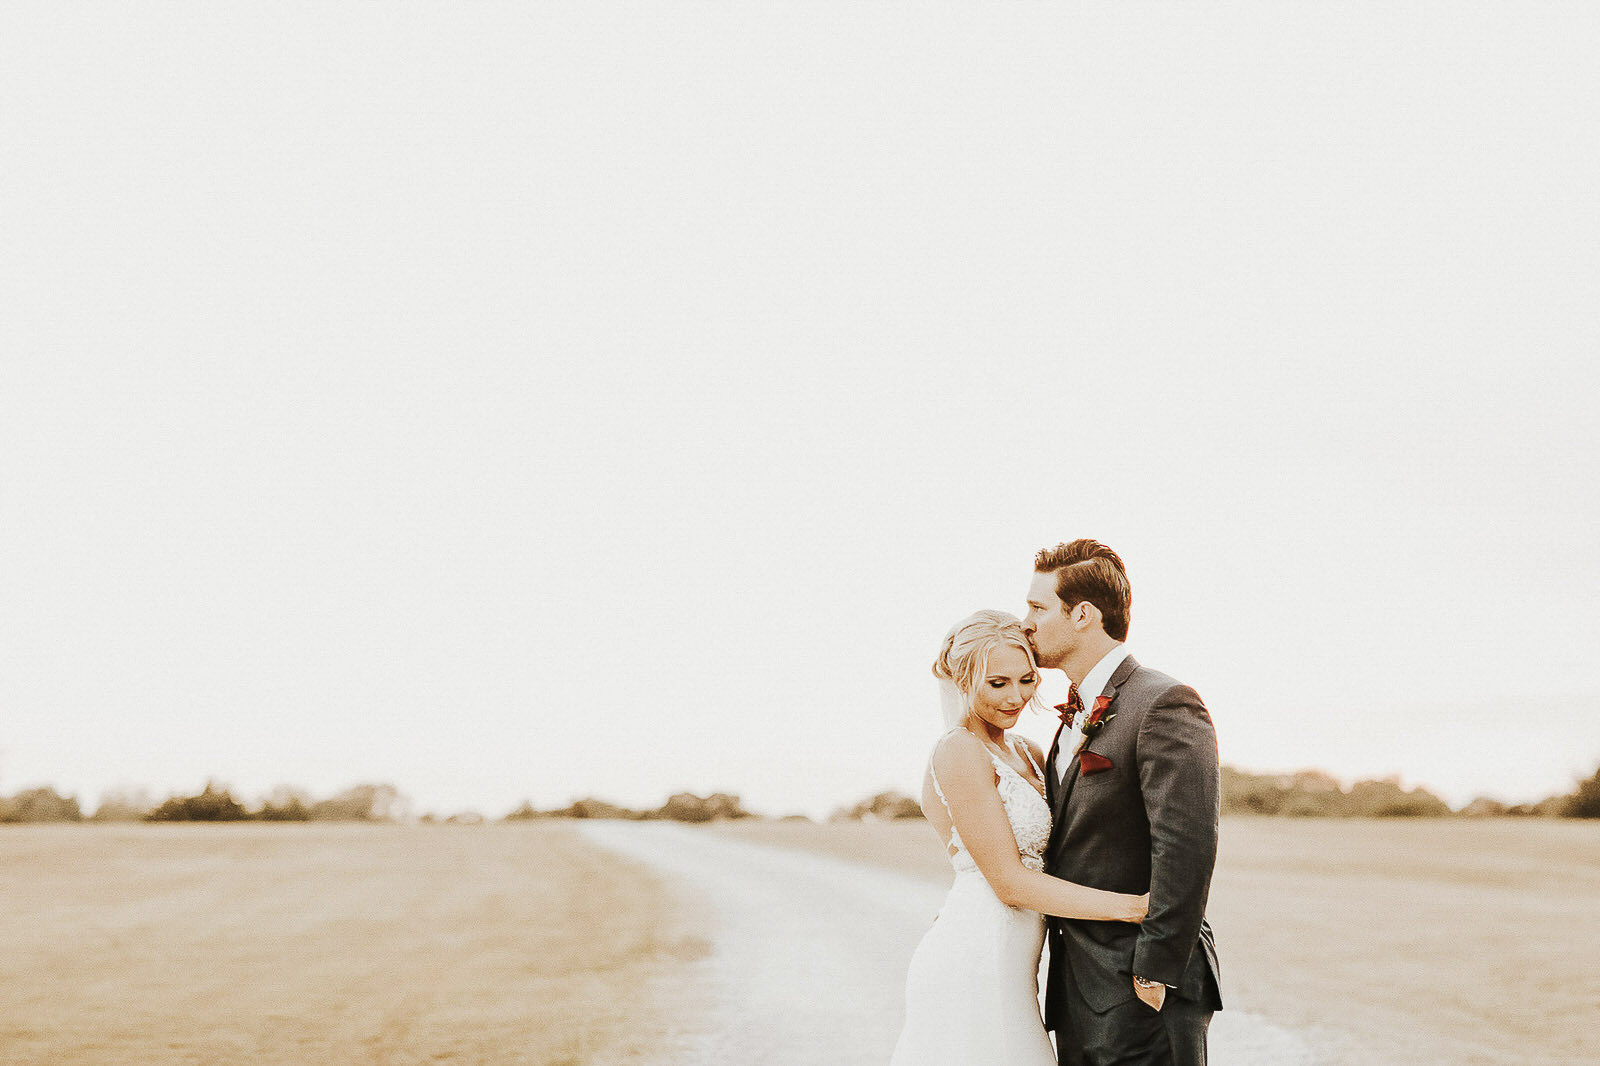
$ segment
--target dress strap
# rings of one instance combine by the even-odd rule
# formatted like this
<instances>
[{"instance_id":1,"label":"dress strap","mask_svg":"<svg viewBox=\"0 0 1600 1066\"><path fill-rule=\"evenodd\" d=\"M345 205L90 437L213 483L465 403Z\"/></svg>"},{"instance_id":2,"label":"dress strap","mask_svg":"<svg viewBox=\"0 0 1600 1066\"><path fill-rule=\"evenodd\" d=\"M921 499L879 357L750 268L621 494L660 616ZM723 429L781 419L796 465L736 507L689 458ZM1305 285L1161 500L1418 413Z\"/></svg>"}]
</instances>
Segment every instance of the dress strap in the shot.
<instances>
[{"instance_id":1,"label":"dress strap","mask_svg":"<svg viewBox=\"0 0 1600 1066\"><path fill-rule=\"evenodd\" d=\"M928 769L936 794L950 816L953 828L954 819L953 815L938 779L934 763L934 757L937 751L938 743L936 743L934 751L929 754ZM943 742L944 738L959 730L960 727L948 731L941 736L939 743Z\"/></svg>"},{"instance_id":2,"label":"dress strap","mask_svg":"<svg viewBox=\"0 0 1600 1066\"><path fill-rule=\"evenodd\" d=\"M929 770L934 788L936 794L946 809L947 813L951 815L953 822L953 813L950 809L939 782L938 781L936 771L930 759Z\"/></svg>"},{"instance_id":3,"label":"dress strap","mask_svg":"<svg viewBox=\"0 0 1600 1066\"><path fill-rule=\"evenodd\" d=\"M1028 743L1024 742L1020 746L1022 749L1022 753L1041 781L1045 780L1043 771L1032 755L1032 751L1031 747ZM1012 744L1014 750L1019 745ZM1007 741L1010 742L1009 736Z\"/></svg>"},{"instance_id":4,"label":"dress strap","mask_svg":"<svg viewBox=\"0 0 1600 1066\"><path fill-rule=\"evenodd\" d=\"M937 750L938 744L936 743L934 752L930 752L928 763L928 771L933 784L934 790L941 803L945 808L951 822L950 839L946 841L946 851L953 855L964 849L964 845L956 828L953 814L939 782L934 764L934 756ZM940 743L952 733L958 731L960 726L943 734L940 739Z\"/></svg>"}]
</instances>

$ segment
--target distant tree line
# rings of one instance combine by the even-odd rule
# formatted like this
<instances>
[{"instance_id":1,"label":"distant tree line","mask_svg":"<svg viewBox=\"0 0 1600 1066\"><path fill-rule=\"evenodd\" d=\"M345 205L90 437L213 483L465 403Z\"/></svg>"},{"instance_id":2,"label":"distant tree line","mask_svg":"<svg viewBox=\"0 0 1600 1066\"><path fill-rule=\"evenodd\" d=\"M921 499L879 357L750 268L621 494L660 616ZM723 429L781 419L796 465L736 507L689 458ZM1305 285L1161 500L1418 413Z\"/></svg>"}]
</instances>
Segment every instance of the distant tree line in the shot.
<instances>
[{"instance_id":1,"label":"distant tree line","mask_svg":"<svg viewBox=\"0 0 1600 1066\"><path fill-rule=\"evenodd\" d=\"M1563 808L1560 813L1567 817L1592 818L1600 818L1600 768L1587 780L1579 783L1575 792L1563 798Z\"/></svg>"},{"instance_id":2,"label":"distant tree line","mask_svg":"<svg viewBox=\"0 0 1600 1066\"><path fill-rule=\"evenodd\" d=\"M1535 803L1507 805L1484 796L1455 811L1442 799L1422 788L1404 789L1396 778L1358 781L1347 787L1323 771L1307 770L1289 774L1252 774L1229 767L1222 767L1222 805L1224 813L1272 815L1298 817L1429 817L1455 814L1472 817L1505 816L1534 816L1584 818L1600 818L1600 769L1571 793L1549 797Z\"/></svg>"},{"instance_id":3,"label":"distant tree line","mask_svg":"<svg viewBox=\"0 0 1600 1066\"><path fill-rule=\"evenodd\" d=\"M755 817L742 807L739 796L721 793L701 796L689 792L672 795L660 808L645 810L629 808L594 798L581 799L563 808L541 811L526 802L503 819L513 822L553 818L651 820L668 820L695 823Z\"/></svg>"},{"instance_id":4,"label":"distant tree line","mask_svg":"<svg viewBox=\"0 0 1600 1066\"><path fill-rule=\"evenodd\" d=\"M158 804L142 791L108 792L92 815L84 815L76 796L63 796L50 787L30 788L0 799L0 823L151 822L394 822L410 820L410 803L392 784L361 784L320 801L299 788L281 786L248 808L224 785L209 781L201 792L188 796L172 796ZM1283 774L1258 774L1222 767L1222 805L1224 813L1300 817L1534 816L1600 819L1600 769L1570 792L1532 803L1509 805L1481 796L1457 811L1423 788L1404 789L1397 779L1363 780L1347 786L1323 771L1309 770ZM510 823L542 819L590 819L664 820L698 823L754 817L737 795L678 793L655 809L634 809L595 798L582 798L564 807L541 811L526 802L503 818ZM831 821L915 819L923 816L916 799L890 790L834 812ZM485 821L479 814L467 813L441 818L425 813L418 821L475 824Z\"/></svg>"},{"instance_id":5,"label":"distant tree line","mask_svg":"<svg viewBox=\"0 0 1600 1066\"><path fill-rule=\"evenodd\" d=\"M63 822L76 822L84 820L76 797L64 797L57 794L53 788L43 787L21 791L11 797L0 797L0 822L9 823Z\"/></svg>"},{"instance_id":6,"label":"distant tree line","mask_svg":"<svg viewBox=\"0 0 1600 1066\"><path fill-rule=\"evenodd\" d=\"M62 796L50 787L33 788L0 799L0 823L89 822L303 822L316 821L389 822L409 820L409 802L395 787L387 784L361 784L332 797L316 800L303 790L283 785L249 808L224 785L210 781L198 794L172 796L158 804L141 791L108 792L95 813L85 817L75 796ZM541 811L526 803L504 817L511 822L550 818L608 818L702 822L753 817L735 794L715 793L705 796L682 792L672 796L657 809L636 810L594 798L580 799L565 807ZM469 811L444 818L425 813L416 820L426 823L480 824L485 818Z\"/></svg>"},{"instance_id":7,"label":"distant tree line","mask_svg":"<svg viewBox=\"0 0 1600 1066\"><path fill-rule=\"evenodd\" d=\"M852 807L838 809L830 817L830 821L847 821L917 819L925 817L918 801L900 792L889 791L877 794L856 804Z\"/></svg>"},{"instance_id":8,"label":"distant tree line","mask_svg":"<svg viewBox=\"0 0 1600 1066\"><path fill-rule=\"evenodd\" d=\"M1405 790L1396 779L1359 781L1347 788L1331 775L1315 770L1273 775L1253 774L1225 766L1222 770L1222 805L1224 813L1320 817L1429 817L1452 814L1450 806L1442 799L1422 788Z\"/></svg>"},{"instance_id":9,"label":"distant tree line","mask_svg":"<svg viewBox=\"0 0 1600 1066\"><path fill-rule=\"evenodd\" d=\"M1453 810L1444 800L1423 788L1404 789L1396 778L1363 780L1347 786L1323 771L1309 770L1283 774L1253 774L1226 766L1221 769L1221 798L1223 813L1300 817L1351 817L1528 816L1600 818L1600 769L1571 793L1549 797L1535 803L1509 805L1481 796L1459 810ZM834 812L831 821L887 820L923 817L918 801L892 790Z\"/></svg>"},{"instance_id":10,"label":"distant tree line","mask_svg":"<svg viewBox=\"0 0 1600 1066\"><path fill-rule=\"evenodd\" d=\"M360 784L326 799L316 800L303 790L285 786L276 789L253 808L246 807L223 785L209 781L201 792L191 796L173 796L156 805L144 792L109 792L93 814L85 818L75 797L59 795L53 788L43 787L25 790L9 798L0 797L0 823L45 822L92 822L397 821L407 817L407 802L397 789L387 784Z\"/></svg>"}]
</instances>

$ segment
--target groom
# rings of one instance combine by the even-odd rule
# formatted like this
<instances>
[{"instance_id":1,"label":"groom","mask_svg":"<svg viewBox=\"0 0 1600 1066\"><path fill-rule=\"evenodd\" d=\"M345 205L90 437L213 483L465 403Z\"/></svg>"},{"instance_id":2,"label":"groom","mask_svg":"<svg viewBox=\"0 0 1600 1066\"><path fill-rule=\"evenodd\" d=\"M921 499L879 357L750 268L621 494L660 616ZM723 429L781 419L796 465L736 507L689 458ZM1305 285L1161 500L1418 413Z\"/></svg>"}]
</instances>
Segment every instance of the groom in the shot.
<instances>
[{"instance_id":1,"label":"groom","mask_svg":"<svg viewBox=\"0 0 1600 1066\"><path fill-rule=\"evenodd\" d=\"M1111 549L1093 540L1078 540L1038 552L1024 624L1040 666L1063 670L1073 683L1046 766L1046 786L1055 821L1045 854L1046 872L1090 887L1150 895L1149 915L1142 925L1050 918L1045 1024L1056 1033L1060 1066L1203 1066L1211 1012L1221 1009L1215 946L1204 913L1216 855L1219 812L1219 768L1216 733L1196 691L1138 663L1125 648L1132 595L1123 562Z\"/></svg>"}]
</instances>

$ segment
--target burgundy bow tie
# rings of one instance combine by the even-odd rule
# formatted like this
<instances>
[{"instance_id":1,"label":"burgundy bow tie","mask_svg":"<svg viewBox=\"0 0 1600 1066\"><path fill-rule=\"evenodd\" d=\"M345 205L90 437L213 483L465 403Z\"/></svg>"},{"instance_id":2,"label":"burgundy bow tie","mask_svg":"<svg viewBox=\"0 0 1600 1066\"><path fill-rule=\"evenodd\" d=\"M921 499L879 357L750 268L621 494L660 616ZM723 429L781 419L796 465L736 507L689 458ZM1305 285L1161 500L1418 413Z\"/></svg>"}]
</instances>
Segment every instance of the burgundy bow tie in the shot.
<instances>
[{"instance_id":1,"label":"burgundy bow tie","mask_svg":"<svg viewBox=\"0 0 1600 1066\"><path fill-rule=\"evenodd\" d=\"M1068 698L1067 702L1055 705L1055 709L1058 711L1062 725L1067 728L1071 728L1076 715L1084 710L1084 705L1075 683L1070 685Z\"/></svg>"}]
</instances>

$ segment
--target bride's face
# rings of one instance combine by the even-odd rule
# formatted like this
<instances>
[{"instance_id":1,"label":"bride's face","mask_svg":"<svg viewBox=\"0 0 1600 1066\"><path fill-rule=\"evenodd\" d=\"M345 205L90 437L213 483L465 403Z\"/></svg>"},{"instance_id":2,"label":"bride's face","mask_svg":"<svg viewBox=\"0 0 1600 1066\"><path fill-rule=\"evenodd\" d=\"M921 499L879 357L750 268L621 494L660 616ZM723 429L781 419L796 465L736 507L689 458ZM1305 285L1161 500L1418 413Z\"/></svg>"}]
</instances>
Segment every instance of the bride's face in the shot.
<instances>
[{"instance_id":1,"label":"bride's face","mask_svg":"<svg viewBox=\"0 0 1600 1066\"><path fill-rule=\"evenodd\" d=\"M994 648L990 655L986 674L976 679L972 702L974 715L996 728L1008 729L1016 724L1022 710L1037 690L1039 677L1026 653L1015 645L1005 644Z\"/></svg>"}]
</instances>

